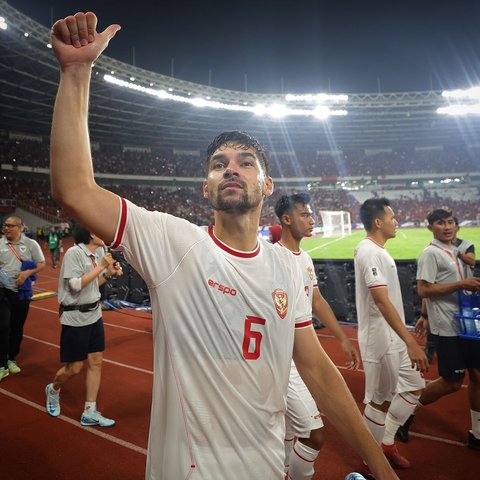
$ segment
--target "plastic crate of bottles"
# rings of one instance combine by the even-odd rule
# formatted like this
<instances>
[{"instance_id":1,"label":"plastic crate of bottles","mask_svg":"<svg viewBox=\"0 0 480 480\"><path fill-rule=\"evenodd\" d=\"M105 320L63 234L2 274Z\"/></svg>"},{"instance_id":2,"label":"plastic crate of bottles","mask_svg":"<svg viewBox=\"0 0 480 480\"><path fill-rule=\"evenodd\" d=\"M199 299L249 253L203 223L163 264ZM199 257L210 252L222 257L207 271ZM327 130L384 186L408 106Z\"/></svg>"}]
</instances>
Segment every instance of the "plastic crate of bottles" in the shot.
<instances>
[{"instance_id":1,"label":"plastic crate of bottles","mask_svg":"<svg viewBox=\"0 0 480 480\"><path fill-rule=\"evenodd\" d=\"M456 316L459 324L460 332L460 336L468 338L479 339L480 341L480 294L469 292L463 290L459 292L459 312Z\"/></svg>"}]
</instances>

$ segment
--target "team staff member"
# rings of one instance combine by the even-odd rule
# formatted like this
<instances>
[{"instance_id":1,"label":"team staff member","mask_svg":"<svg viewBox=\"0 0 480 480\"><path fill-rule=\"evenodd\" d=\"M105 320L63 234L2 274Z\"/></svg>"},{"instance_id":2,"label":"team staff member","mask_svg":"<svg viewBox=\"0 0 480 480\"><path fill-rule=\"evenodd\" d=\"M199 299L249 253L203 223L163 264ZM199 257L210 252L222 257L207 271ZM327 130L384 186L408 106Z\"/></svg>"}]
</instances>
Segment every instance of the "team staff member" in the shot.
<instances>
[{"instance_id":1,"label":"team staff member","mask_svg":"<svg viewBox=\"0 0 480 480\"><path fill-rule=\"evenodd\" d=\"M455 221L451 211L437 208L427 216L428 226L434 237L430 245L423 251L418 260L417 277L418 295L425 299L422 308L426 307L426 311L417 323L417 329L424 333L430 328L438 358L439 377L427 385L420 399L420 405L427 405L448 394L456 392L461 388L467 370L469 374L469 382L468 386L472 429L468 433L468 446L475 450L480 450L480 344L478 340L458 337L459 328L454 315L459 311L458 300L458 290L465 290L478 292L480 288L480 278L474 277L464 278L462 266L459 262L456 248L451 244L456 232Z\"/></svg>"},{"instance_id":2,"label":"team staff member","mask_svg":"<svg viewBox=\"0 0 480 480\"><path fill-rule=\"evenodd\" d=\"M0 381L11 373L16 375L22 371L15 361L19 352L23 337L23 329L28 314L31 296L31 277L35 275L45 267L45 259L39 244L22 233L22 220L17 216L9 216L3 224L3 231L4 235L0 240L0 270L4 273L0 278Z\"/></svg>"},{"instance_id":3,"label":"team staff member","mask_svg":"<svg viewBox=\"0 0 480 480\"><path fill-rule=\"evenodd\" d=\"M60 345L60 359L64 364L58 371L52 383L46 385L47 411L53 417L60 415L60 389L70 379L82 370L84 361L87 360L86 386L86 402L80 421L83 426L93 426L110 427L116 424L114 420L104 417L97 409L96 402L100 386L102 365L105 342L99 287L105 283L105 276L120 276L122 272L118 262L114 262L111 254L107 253L100 259L96 250L104 246L103 240L80 225L76 225L72 234L76 245L67 250L63 260L59 280L58 298L60 305L60 319L62 326Z\"/></svg>"},{"instance_id":4,"label":"team staff member","mask_svg":"<svg viewBox=\"0 0 480 480\"><path fill-rule=\"evenodd\" d=\"M366 427L341 376L320 346L311 322L311 311L298 270L290 252L257 239L257 234L264 197L272 193L273 187L264 150L256 139L239 132L227 132L217 137L207 149L207 173L202 192L214 209L215 225L203 228L162 212L150 212L100 187L94 180L88 131L88 102L92 65L118 30L119 25L111 25L102 33L96 32L97 18L92 12L80 13L57 22L52 29L52 45L61 69L60 84L54 109L51 140L51 175L53 195L76 219L115 248L121 247L126 259L142 276L149 288L153 314L154 380L146 479L151 480L183 479L204 480L233 478L275 480L283 479L285 398L293 349L296 363L314 397L333 423L372 465L378 480L391 480L396 476Z\"/></svg>"},{"instance_id":5,"label":"team staff member","mask_svg":"<svg viewBox=\"0 0 480 480\"><path fill-rule=\"evenodd\" d=\"M424 352L406 328L401 290L395 262L385 248L385 243L396 236L397 222L389 201L385 198L373 198L365 201L360 208L360 217L368 236L357 245L354 258L356 289L356 304L358 319L358 337L365 373L364 418L371 431L382 447L386 456L395 468L409 468L410 462L398 452L394 440L397 430L413 413L425 384L420 372L428 370L428 362Z\"/></svg>"}]
</instances>

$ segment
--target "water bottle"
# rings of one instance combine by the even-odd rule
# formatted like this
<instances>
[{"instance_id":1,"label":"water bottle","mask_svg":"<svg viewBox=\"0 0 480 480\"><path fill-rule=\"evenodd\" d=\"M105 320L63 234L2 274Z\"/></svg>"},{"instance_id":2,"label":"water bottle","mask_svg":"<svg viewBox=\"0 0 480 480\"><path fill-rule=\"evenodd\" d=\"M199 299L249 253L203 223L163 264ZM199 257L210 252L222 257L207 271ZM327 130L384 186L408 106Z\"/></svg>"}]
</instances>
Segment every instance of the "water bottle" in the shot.
<instances>
[{"instance_id":1,"label":"water bottle","mask_svg":"<svg viewBox=\"0 0 480 480\"><path fill-rule=\"evenodd\" d=\"M366 480L364 476L356 472L352 472L347 475L344 480Z\"/></svg>"},{"instance_id":2,"label":"water bottle","mask_svg":"<svg viewBox=\"0 0 480 480\"><path fill-rule=\"evenodd\" d=\"M476 332L475 335L480 336L480 318L478 317L474 320Z\"/></svg>"},{"instance_id":3,"label":"water bottle","mask_svg":"<svg viewBox=\"0 0 480 480\"><path fill-rule=\"evenodd\" d=\"M472 318L473 316L473 310L470 305L466 306L462 306L462 316Z\"/></svg>"}]
</instances>

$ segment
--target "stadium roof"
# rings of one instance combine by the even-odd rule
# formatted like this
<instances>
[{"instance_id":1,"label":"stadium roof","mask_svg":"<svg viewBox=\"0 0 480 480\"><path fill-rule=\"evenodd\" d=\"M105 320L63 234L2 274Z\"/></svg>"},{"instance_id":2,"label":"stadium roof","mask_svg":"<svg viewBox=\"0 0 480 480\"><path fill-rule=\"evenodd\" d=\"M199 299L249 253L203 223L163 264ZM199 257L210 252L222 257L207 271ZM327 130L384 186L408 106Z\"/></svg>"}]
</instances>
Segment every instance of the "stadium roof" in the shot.
<instances>
[{"instance_id":1,"label":"stadium roof","mask_svg":"<svg viewBox=\"0 0 480 480\"><path fill-rule=\"evenodd\" d=\"M436 146L479 145L480 116L454 117L436 114L437 108L448 105L441 91L348 94L348 100L342 107L349 111L346 116L330 117L326 120L299 116L277 119L244 112L208 108L150 96L106 82L104 76L114 72L116 78L132 83L166 91L184 98L208 98L224 104L251 105L258 104L269 105L285 103L285 95L259 94L214 88L155 73L115 60L104 54L94 66L91 89L90 130L93 141L131 145L153 145L186 150L204 150L209 141L221 131L235 129L246 130L256 135L272 150L277 152L314 151L426 147ZM47 45L50 41L48 29L16 10L4 1L0 0L0 16L4 17L8 28L0 31L0 128L12 131L48 135L59 75L57 64L52 51ZM305 107L306 103L298 102L299 108Z\"/></svg>"}]
</instances>

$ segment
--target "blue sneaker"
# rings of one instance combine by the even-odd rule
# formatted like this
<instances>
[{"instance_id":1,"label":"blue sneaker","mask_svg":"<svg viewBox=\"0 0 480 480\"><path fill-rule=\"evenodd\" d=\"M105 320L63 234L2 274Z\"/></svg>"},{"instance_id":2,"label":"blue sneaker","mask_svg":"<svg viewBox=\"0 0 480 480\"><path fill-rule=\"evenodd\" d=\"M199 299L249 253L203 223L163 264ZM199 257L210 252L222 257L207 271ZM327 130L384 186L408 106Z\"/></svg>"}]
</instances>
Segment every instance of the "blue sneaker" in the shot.
<instances>
[{"instance_id":1,"label":"blue sneaker","mask_svg":"<svg viewBox=\"0 0 480 480\"><path fill-rule=\"evenodd\" d=\"M60 402L59 400L60 392L55 392L53 389L53 384L51 383L45 387L46 399L46 409L49 415L56 417L60 415Z\"/></svg>"},{"instance_id":2,"label":"blue sneaker","mask_svg":"<svg viewBox=\"0 0 480 480\"><path fill-rule=\"evenodd\" d=\"M108 427L112 427L115 425L115 421L113 419L109 419L105 417L103 417L99 411L95 411L95 412L91 414L83 413L81 417L80 422L82 426L93 426Z\"/></svg>"}]
</instances>

